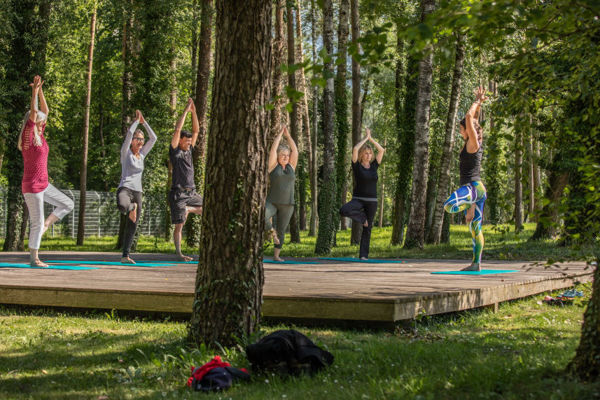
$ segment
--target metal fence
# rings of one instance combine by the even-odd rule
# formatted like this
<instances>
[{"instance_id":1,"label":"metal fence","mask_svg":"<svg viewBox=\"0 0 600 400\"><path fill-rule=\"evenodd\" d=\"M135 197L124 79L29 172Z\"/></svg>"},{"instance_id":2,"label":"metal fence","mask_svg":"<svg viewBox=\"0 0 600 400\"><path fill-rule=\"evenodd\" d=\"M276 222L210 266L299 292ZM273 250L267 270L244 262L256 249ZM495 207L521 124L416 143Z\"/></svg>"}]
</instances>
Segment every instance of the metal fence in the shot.
<instances>
[{"instance_id":1,"label":"metal fence","mask_svg":"<svg viewBox=\"0 0 600 400\"><path fill-rule=\"evenodd\" d=\"M86 191L85 220L85 236L113 236L118 234L120 221L120 215L116 203L116 194L111 192ZM144 195L142 213L138 226L139 233L145 235L164 235L164 222L166 211L166 195L158 196ZM80 191L70 190L60 190L74 201L74 210L58 223L53 225L48 233L52 236L68 236L73 238L77 236L79 215ZM6 232L7 206L7 189L0 187L0 237L4 237ZM52 205L45 203L45 216L49 215L54 209Z\"/></svg>"}]
</instances>

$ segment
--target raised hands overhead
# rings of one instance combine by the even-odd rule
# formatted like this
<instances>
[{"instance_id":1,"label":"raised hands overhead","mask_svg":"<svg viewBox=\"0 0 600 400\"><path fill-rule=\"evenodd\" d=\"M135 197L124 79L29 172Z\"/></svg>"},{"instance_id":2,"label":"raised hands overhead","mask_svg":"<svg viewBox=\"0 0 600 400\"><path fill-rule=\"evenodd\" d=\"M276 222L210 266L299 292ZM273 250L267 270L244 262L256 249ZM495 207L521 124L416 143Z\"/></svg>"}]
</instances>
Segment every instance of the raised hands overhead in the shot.
<instances>
[{"instance_id":1,"label":"raised hands overhead","mask_svg":"<svg viewBox=\"0 0 600 400\"><path fill-rule=\"evenodd\" d=\"M136 110L136 118L140 124L144 124L145 122L145 120L141 111L140 110Z\"/></svg>"},{"instance_id":2,"label":"raised hands overhead","mask_svg":"<svg viewBox=\"0 0 600 400\"><path fill-rule=\"evenodd\" d=\"M475 98L476 96L476 101L478 101L481 103L483 103L486 99L487 101L486 91L484 87L480 86L474 90Z\"/></svg>"}]
</instances>

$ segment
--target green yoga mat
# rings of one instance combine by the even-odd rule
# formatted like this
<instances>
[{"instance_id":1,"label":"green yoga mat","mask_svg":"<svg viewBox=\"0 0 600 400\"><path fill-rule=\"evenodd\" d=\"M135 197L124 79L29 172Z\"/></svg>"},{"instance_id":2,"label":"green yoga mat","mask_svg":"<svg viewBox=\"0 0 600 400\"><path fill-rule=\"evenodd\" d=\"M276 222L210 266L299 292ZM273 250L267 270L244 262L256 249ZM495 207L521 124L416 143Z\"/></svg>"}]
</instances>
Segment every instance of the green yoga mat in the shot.
<instances>
[{"instance_id":1,"label":"green yoga mat","mask_svg":"<svg viewBox=\"0 0 600 400\"><path fill-rule=\"evenodd\" d=\"M176 265L173 263L141 263L132 264L116 262L100 261L87 261L83 260L81 261L65 260L51 260L47 263L64 264L91 265L129 266L136 267L172 267Z\"/></svg>"},{"instance_id":2,"label":"green yoga mat","mask_svg":"<svg viewBox=\"0 0 600 400\"><path fill-rule=\"evenodd\" d=\"M490 275L495 274L512 273L519 272L519 270L493 270L487 269L489 270L473 271L445 271L431 272L431 274L454 275Z\"/></svg>"},{"instance_id":3,"label":"green yoga mat","mask_svg":"<svg viewBox=\"0 0 600 400\"><path fill-rule=\"evenodd\" d=\"M270 259L263 259L263 263L278 264L318 264L317 262L311 261L299 261L291 260L277 261Z\"/></svg>"},{"instance_id":4,"label":"green yoga mat","mask_svg":"<svg viewBox=\"0 0 600 400\"><path fill-rule=\"evenodd\" d=\"M94 267L88 267L72 266L68 265L62 266L51 265L48 267L33 267L28 264L14 263L0 263L0 268L20 268L43 269L66 270L88 270L99 269Z\"/></svg>"},{"instance_id":5,"label":"green yoga mat","mask_svg":"<svg viewBox=\"0 0 600 400\"><path fill-rule=\"evenodd\" d=\"M324 260L337 261L351 262L366 263L377 263L381 264L394 263L406 263L406 261L400 260L392 260L378 259L374 259L362 260L358 258L346 257L340 257L336 258L332 257L322 257L318 259Z\"/></svg>"}]
</instances>

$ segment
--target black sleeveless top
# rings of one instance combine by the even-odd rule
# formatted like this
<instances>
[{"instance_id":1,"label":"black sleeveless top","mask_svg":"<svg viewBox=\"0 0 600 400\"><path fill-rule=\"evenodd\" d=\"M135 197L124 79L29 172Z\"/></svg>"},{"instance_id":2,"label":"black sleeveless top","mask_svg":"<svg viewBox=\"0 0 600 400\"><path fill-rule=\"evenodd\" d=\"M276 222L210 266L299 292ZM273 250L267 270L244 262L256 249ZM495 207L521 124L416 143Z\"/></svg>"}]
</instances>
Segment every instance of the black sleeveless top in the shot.
<instances>
[{"instance_id":1,"label":"black sleeveless top","mask_svg":"<svg viewBox=\"0 0 600 400\"><path fill-rule=\"evenodd\" d=\"M483 149L480 144L478 151L474 153L469 153L466 148L468 140L464 146L460 154L459 159L460 181L461 186L469 183L473 181L477 181L481 180L480 172Z\"/></svg>"}]
</instances>

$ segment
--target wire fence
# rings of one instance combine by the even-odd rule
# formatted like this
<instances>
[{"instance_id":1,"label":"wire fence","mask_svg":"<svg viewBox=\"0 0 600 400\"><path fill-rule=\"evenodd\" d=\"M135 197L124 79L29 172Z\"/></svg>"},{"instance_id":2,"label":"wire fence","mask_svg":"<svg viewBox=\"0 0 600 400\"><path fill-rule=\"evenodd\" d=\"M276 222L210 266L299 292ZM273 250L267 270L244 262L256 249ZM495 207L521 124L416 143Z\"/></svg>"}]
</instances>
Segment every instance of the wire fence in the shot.
<instances>
[{"instance_id":1,"label":"wire fence","mask_svg":"<svg viewBox=\"0 0 600 400\"><path fill-rule=\"evenodd\" d=\"M120 214L117 208L115 192L108 192L86 191L85 218L85 236L113 236L119 234ZM166 210L167 204L166 195L155 195L145 194L143 199L142 214L137 229L140 234L154 236L164 235ZM78 232L78 225L80 201L80 191L67 189L61 191L74 201L74 210L66 216L58 223L54 224L49 232L50 236L67 236L75 238ZM7 189L0 186L0 237L4 237L6 233L7 211ZM44 208L45 216L49 215L55 208L46 202Z\"/></svg>"}]
</instances>

